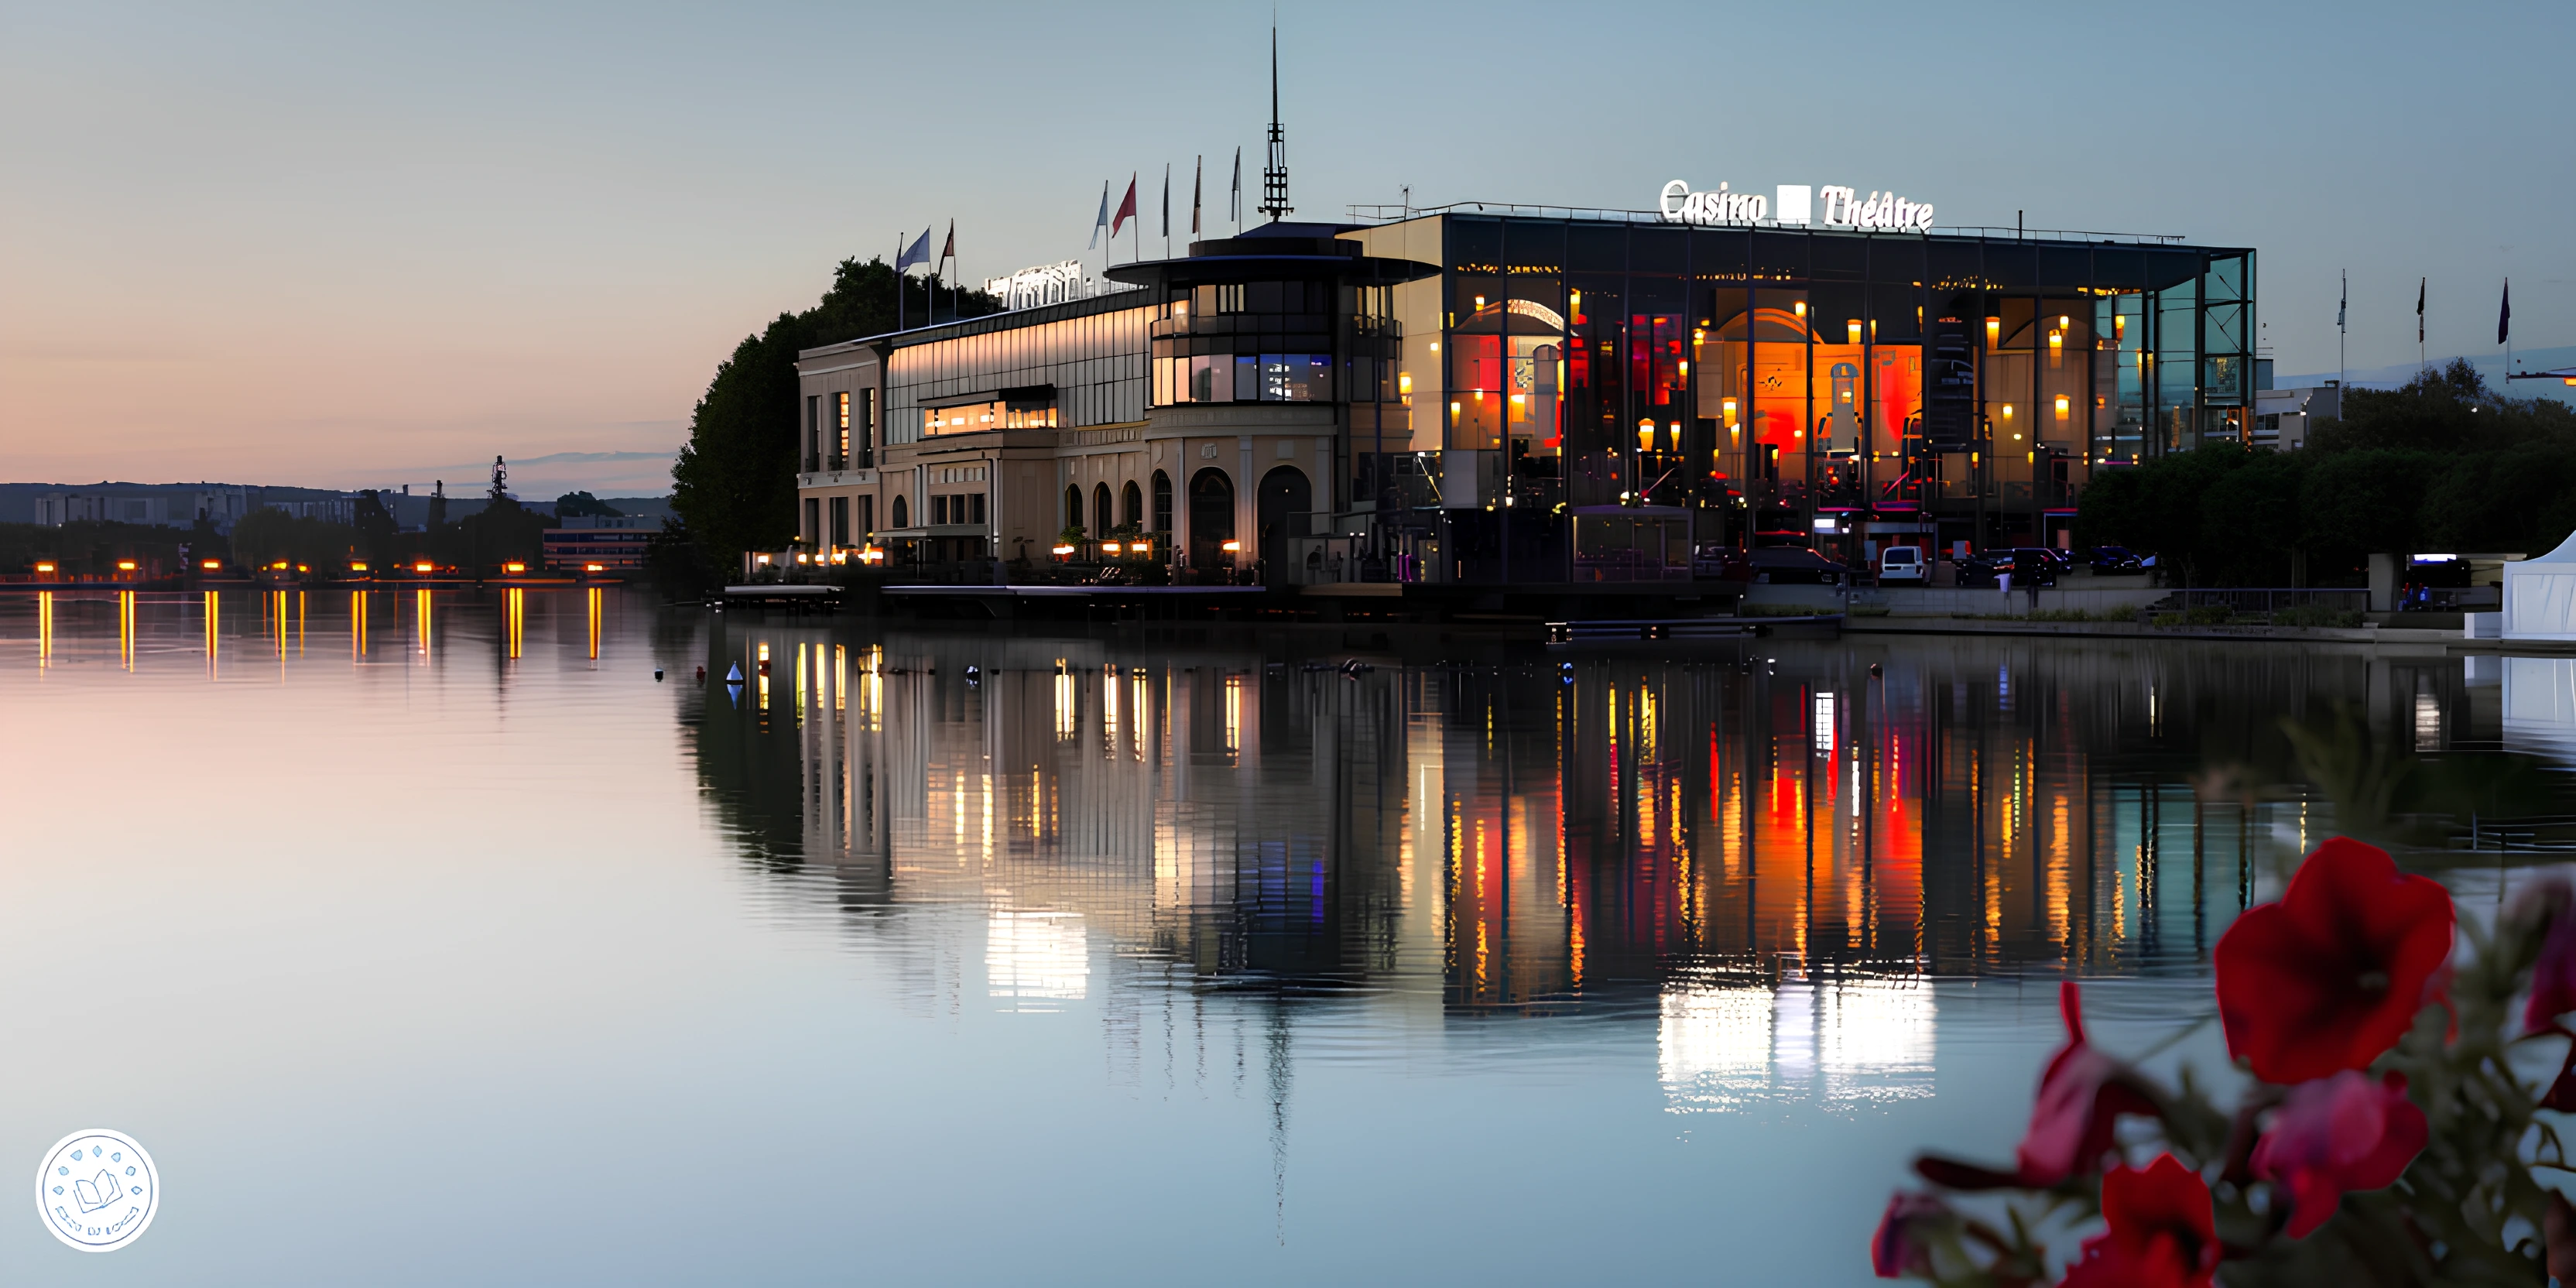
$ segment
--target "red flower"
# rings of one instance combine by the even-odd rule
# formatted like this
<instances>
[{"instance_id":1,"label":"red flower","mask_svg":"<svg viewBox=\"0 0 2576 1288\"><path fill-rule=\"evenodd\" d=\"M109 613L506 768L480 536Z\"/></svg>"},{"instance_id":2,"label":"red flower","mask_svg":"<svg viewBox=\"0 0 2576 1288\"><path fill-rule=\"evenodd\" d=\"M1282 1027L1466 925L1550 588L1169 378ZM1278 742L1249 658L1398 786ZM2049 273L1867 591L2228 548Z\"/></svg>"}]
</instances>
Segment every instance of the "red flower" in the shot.
<instances>
[{"instance_id":1,"label":"red flower","mask_svg":"<svg viewBox=\"0 0 2576 1288\"><path fill-rule=\"evenodd\" d=\"M2451 951L2455 914L2447 892L2430 879L2400 873L2385 851L2344 838L2326 841L2299 869L2280 902L2250 908L2224 935L2213 956L2219 1009L2230 1053L2248 1061L2257 1077L2276 1084L2296 1084L2367 1066L2397 1043L2423 1005L2438 992L2433 983Z\"/></svg>"},{"instance_id":2,"label":"red flower","mask_svg":"<svg viewBox=\"0 0 2576 1288\"><path fill-rule=\"evenodd\" d=\"M2428 1141L2426 1115L2405 1095L2406 1080L2395 1072L2378 1081L2360 1072L2348 1070L2292 1089L2251 1156L2255 1175L2287 1185L2293 1206L2287 1234L2302 1239L2333 1216L2344 1192L2379 1189L2393 1184Z\"/></svg>"},{"instance_id":3,"label":"red flower","mask_svg":"<svg viewBox=\"0 0 2576 1288\"><path fill-rule=\"evenodd\" d=\"M2101 1204L2109 1229L2083 1242L2081 1260L2069 1269L2063 1288L2210 1288L2220 1256L2210 1192L2201 1177L2167 1153L2142 1170L2123 1166L2105 1174Z\"/></svg>"},{"instance_id":4,"label":"red flower","mask_svg":"<svg viewBox=\"0 0 2576 1288\"><path fill-rule=\"evenodd\" d=\"M1954 1219L1952 1209L1932 1195L1900 1190L1893 1194L1871 1241L1872 1268L1878 1277L1891 1279L1913 1274L1929 1278L1930 1249L1921 1236L1923 1224Z\"/></svg>"},{"instance_id":5,"label":"red flower","mask_svg":"<svg viewBox=\"0 0 2576 1288\"><path fill-rule=\"evenodd\" d=\"M2525 916L2537 916L2545 922L2544 938L2534 966L2531 989L2525 1012L2525 1034L2538 1033L2551 1028L2557 1016L2576 1010L2576 918L2568 915L2572 894L2564 881L2550 881L2535 888L2521 900Z\"/></svg>"},{"instance_id":6,"label":"red flower","mask_svg":"<svg viewBox=\"0 0 2576 1288\"><path fill-rule=\"evenodd\" d=\"M2075 980L2061 982L2060 1006L2069 1039L2045 1067L2029 1127L2017 1151L2017 1177L2020 1185L2033 1188L2052 1187L2075 1175L2093 1173L2112 1144L2116 1116L2123 1113L2155 1115L2155 1103L2125 1079L2124 1066L2087 1043L2082 1024L2080 993Z\"/></svg>"}]
</instances>

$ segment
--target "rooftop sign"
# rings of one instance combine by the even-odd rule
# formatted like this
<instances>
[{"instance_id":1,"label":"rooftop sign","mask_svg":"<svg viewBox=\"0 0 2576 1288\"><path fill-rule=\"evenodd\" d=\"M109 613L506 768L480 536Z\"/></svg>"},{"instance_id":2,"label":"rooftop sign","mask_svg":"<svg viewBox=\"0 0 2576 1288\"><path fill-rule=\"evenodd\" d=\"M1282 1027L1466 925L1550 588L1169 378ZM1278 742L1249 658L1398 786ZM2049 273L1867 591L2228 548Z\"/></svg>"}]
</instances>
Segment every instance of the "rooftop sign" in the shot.
<instances>
[{"instance_id":1,"label":"rooftop sign","mask_svg":"<svg viewBox=\"0 0 2576 1288\"><path fill-rule=\"evenodd\" d=\"M1934 206L1873 190L1864 198L1853 188L1841 186L1778 185L1773 196L1732 190L1723 182L1714 191L1693 191L1686 180L1674 179L1663 186L1657 207L1664 221L1704 225L1769 222L1922 232L1932 226Z\"/></svg>"},{"instance_id":2,"label":"rooftop sign","mask_svg":"<svg viewBox=\"0 0 2576 1288\"><path fill-rule=\"evenodd\" d=\"M1022 269L1008 275L984 280L984 292L1001 302L1006 311L1066 302L1141 288L1137 286L1087 274L1083 261L1077 260Z\"/></svg>"}]
</instances>

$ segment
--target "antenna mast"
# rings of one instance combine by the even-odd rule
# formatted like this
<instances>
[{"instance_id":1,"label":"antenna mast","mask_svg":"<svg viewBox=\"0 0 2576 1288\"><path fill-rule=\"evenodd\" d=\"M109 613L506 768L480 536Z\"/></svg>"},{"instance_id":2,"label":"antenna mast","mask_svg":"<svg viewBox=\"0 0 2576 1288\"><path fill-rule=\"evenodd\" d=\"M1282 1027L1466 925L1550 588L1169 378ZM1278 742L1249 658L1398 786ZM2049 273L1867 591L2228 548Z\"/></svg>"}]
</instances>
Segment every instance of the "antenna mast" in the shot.
<instances>
[{"instance_id":1,"label":"antenna mast","mask_svg":"<svg viewBox=\"0 0 2576 1288\"><path fill-rule=\"evenodd\" d=\"M1258 209L1275 221L1293 210L1288 201L1288 178L1284 132L1279 120L1278 97L1278 66L1276 29L1275 24L1272 31L1271 69L1272 112L1268 136L1269 154L1263 177L1264 200Z\"/></svg>"}]
</instances>

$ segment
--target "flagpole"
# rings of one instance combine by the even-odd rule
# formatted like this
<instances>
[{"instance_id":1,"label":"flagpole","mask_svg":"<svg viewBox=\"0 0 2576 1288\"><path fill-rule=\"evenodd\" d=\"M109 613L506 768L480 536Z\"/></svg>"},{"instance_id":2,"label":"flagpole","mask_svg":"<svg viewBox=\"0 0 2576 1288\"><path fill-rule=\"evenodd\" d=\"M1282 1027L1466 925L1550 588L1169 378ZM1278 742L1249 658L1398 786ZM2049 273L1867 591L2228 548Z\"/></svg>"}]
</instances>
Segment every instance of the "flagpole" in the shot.
<instances>
[{"instance_id":1,"label":"flagpole","mask_svg":"<svg viewBox=\"0 0 2576 1288\"><path fill-rule=\"evenodd\" d=\"M896 290L898 309L898 324L896 330L900 332L905 329L904 271L902 266L903 234L899 231L895 269L897 275Z\"/></svg>"}]
</instances>

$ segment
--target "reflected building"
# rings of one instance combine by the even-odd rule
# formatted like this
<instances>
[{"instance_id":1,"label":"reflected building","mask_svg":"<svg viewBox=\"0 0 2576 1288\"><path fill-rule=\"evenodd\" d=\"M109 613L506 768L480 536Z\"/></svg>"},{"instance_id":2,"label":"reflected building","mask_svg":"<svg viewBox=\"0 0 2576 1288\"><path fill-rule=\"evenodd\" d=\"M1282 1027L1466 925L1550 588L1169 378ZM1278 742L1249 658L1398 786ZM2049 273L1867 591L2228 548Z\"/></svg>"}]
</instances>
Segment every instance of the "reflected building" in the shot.
<instances>
[{"instance_id":1,"label":"reflected building","mask_svg":"<svg viewBox=\"0 0 2576 1288\"><path fill-rule=\"evenodd\" d=\"M2333 828L2336 805L2304 781L2282 719L2365 723L2400 752L2473 747L2490 724L2456 661L2348 652L1931 637L1677 658L1586 657L1567 672L1531 665L1393 667L1355 675L1249 649L1154 649L1103 640L928 634L733 620L708 635L707 673L745 672L738 698L712 685L696 715L702 774L751 859L896 948L952 1006L971 996L1014 1011L1097 1002L1116 1042L1135 1044L1139 1009L1236 993L1282 1005L1351 1005L1366 1022L1432 1028L1469 1018L1593 1014L1653 1019L1662 1088L1677 1112L1786 1099L1850 1106L1929 1093L1938 978L1995 973L2198 973L2225 926Z\"/></svg>"}]
</instances>

